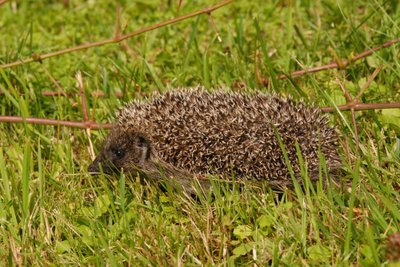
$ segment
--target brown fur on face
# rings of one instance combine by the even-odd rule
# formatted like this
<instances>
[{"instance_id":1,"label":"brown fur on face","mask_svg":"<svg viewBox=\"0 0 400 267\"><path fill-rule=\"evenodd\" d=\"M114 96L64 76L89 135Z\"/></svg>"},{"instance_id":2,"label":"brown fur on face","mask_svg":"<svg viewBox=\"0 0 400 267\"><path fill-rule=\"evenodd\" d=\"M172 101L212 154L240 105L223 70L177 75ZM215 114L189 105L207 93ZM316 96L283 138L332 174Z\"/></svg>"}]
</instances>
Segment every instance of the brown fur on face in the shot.
<instances>
[{"instance_id":1,"label":"brown fur on face","mask_svg":"<svg viewBox=\"0 0 400 267\"><path fill-rule=\"evenodd\" d=\"M104 142L102 150L100 153L89 167L89 172L100 172L100 165L101 165L104 173L109 174L118 173L123 169L124 171L133 175L137 174L137 172L144 168L149 164L151 155L151 148L148 139L142 134L131 131L121 131L118 127L114 127L109 135Z\"/></svg>"},{"instance_id":2,"label":"brown fur on face","mask_svg":"<svg viewBox=\"0 0 400 267\"><path fill-rule=\"evenodd\" d=\"M105 174L110 174L119 173L123 170L127 174L132 176L143 175L157 180L161 180L165 179L169 180L173 179L178 184L182 186L190 193L194 193L192 186L192 182L195 175L189 173L183 170L181 170L162 160L152 153L152 145L150 139L143 134L132 131L124 131L116 125L103 143L103 147L100 153L88 168L89 172L98 173L101 171L100 166ZM198 176L201 185L205 188L209 186L207 178Z\"/></svg>"}]
</instances>

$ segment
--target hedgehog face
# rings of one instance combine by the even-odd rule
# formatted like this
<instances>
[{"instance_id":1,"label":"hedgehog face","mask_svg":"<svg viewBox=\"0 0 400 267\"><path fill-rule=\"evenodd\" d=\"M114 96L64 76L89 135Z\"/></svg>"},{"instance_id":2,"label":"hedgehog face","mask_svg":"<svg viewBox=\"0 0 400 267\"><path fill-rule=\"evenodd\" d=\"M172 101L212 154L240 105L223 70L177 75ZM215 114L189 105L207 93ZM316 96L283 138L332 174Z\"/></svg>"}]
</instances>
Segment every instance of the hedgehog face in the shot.
<instances>
[{"instance_id":1,"label":"hedgehog face","mask_svg":"<svg viewBox=\"0 0 400 267\"><path fill-rule=\"evenodd\" d=\"M100 172L100 165L102 166L103 172L107 174L120 173L123 169L126 174L137 175L139 171L143 169L146 164L150 159L150 144L147 138L143 134L131 131L126 132L121 130L117 127L115 127L108 136L104 142L102 149L100 153L88 168L89 172Z\"/></svg>"}]
</instances>

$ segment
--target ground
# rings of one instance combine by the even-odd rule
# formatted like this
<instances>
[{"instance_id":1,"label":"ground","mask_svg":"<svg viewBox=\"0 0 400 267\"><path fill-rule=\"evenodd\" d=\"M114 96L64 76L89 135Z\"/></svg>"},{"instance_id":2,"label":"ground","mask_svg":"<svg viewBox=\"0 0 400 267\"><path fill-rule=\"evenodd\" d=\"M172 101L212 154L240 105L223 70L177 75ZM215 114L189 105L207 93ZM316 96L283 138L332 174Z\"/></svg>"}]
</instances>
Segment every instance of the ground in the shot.
<instances>
[{"instance_id":1,"label":"ground","mask_svg":"<svg viewBox=\"0 0 400 267\"><path fill-rule=\"evenodd\" d=\"M200 193L194 198L172 190L163 190L151 183L140 183L139 178L91 176L86 172L94 153L98 152L108 129L87 130L67 127L0 122L0 265L105 265L109 266L166 265L263 265L310 266L331 265L378 266L386 264L386 237L399 231L400 221L400 128L400 109L374 110L354 113L359 136L355 135L351 113L347 111L331 113L328 118L341 135L340 155L343 163L342 186L328 186L325 190L318 185L302 190L275 192L265 183L259 184L248 182L234 184L215 181L213 192ZM112 1L20 1L10 0L0 5L0 65L32 57L37 61L8 68L0 68L0 91L1 115L82 121L83 113L76 74L81 73L89 117L100 123L111 123L117 108L133 99L144 98L153 92L201 84L208 88L223 88L227 90L277 92L322 107L346 104L338 79L352 95L356 96L376 68L383 67L360 99L366 103L382 103L400 101L400 75L399 44L394 44L339 70L333 69L282 80L278 79L279 75L332 62L337 58L350 59L359 53L400 36L400 4L396 1L303 1L236 1L211 13L215 28L206 14L156 29L121 42L63 54L47 59L40 59L43 54L113 37L115 33L116 3ZM122 34L214 5L217 1L150 1L120 1L120 26ZM60 90L75 95L46 97L43 92ZM91 92L104 92L106 97L91 96ZM118 92L124 92L124 97L117 97ZM268 85L261 81L268 78Z\"/></svg>"}]
</instances>

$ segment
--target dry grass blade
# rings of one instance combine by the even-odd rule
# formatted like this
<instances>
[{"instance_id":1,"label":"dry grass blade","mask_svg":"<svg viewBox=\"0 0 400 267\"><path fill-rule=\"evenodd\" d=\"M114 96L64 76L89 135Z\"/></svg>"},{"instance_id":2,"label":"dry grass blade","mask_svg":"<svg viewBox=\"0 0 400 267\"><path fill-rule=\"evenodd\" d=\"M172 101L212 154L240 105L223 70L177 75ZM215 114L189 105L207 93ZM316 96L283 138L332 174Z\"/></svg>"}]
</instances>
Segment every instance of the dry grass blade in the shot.
<instances>
[{"instance_id":1,"label":"dry grass blade","mask_svg":"<svg viewBox=\"0 0 400 267\"><path fill-rule=\"evenodd\" d=\"M84 122L90 121L89 120L88 114L87 110L86 101L83 84L81 72L79 70L76 75L77 83L78 87L79 87L81 99L82 110Z\"/></svg>"},{"instance_id":2,"label":"dry grass blade","mask_svg":"<svg viewBox=\"0 0 400 267\"><path fill-rule=\"evenodd\" d=\"M95 155L93 145L91 141L91 131L90 124L86 123L89 122L88 110L87 109L86 100L83 83L82 79L82 75L80 71L78 71L76 75L77 83L78 86L80 91L82 108L83 118L83 120L86 126L86 134L88 141L88 151L93 161L95 159Z\"/></svg>"},{"instance_id":3,"label":"dry grass blade","mask_svg":"<svg viewBox=\"0 0 400 267\"><path fill-rule=\"evenodd\" d=\"M370 85L375 78L378 74L382 68L382 66L378 66L380 67L377 67L370 77L368 79L366 83L365 83L360 91L355 98L355 99L359 101L361 96Z\"/></svg>"}]
</instances>

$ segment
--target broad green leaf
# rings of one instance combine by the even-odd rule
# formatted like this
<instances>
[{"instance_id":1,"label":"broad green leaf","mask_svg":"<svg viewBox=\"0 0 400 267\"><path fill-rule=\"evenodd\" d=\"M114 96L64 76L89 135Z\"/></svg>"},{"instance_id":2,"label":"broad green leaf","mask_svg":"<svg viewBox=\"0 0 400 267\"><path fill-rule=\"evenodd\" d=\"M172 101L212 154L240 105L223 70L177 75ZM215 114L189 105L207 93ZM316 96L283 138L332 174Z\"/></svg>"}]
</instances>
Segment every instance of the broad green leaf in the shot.
<instances>
[{"instance_id":1,"label":"broad green leaf","mask_svg":"<svg viewBox=\"0 0 400 267\"><path fill-rule=\"evenodd\" d=\"M68 240L65 240L61 241L57 241L56 244L56 251L61 254L64 253L69 252L71 251L71 247L72 247L69 241Z\"/></svg>"},{"instance_id":2,"label":"broad green leaf","mask_svg":"<svg viewBox=\"0 0 400 267\"><path fill-rule=\"evenodd\" d=\"M312 260L318 261L322 259L326 259L330 258L330 250L324 246L322 245L312 245L314 246L309 247L307 251L308 251L309 258Z\"/></svg>"},{"instance_id":3,"label":"broad green leaf","mask_svg":"<svg viewBox=\"0 0 400 267\"><path fill-rule=\"evenodd\" d=\"M273 223L273 218L270 218L272 217L267 215L263 215L261 216L260 216L257 220L259 227L262 228L271 226Z\"/></svg>"},{"instance_id":4,"label":"broad green leaf","mask_svg":"<svg viewBox=\"0 0 400 267\"><path fill-rule=\"evenodd\" d=\"M251 242L252 243L248 243L244 244L244 243L241 244L233 250L233 254L237 256L241 256L245 255L253 249L253 243Z\"/></svg>"},{"instance_id":5,"label":"broad green leaf","mask_svg":"<svg viewBox=\"0 0 400 267\"><path fill-rule=\"evenodd\" d=\"M246 225L240 225L234 228L233 233L237 238L241 239L244 239L252 234L252 228L250 226Z\"/></svg>"},{"instance_id":6,"label":"broad green leaf","mask_svg":"<svg viewBox=\"0 0 400 267\"><path fill-rule=\"evenodd\" d=\"M96 216L98 217L106 213L111 204L111 202L107 194L106 194L99 196L95 201L95 208Z\"/></svg>"}]
</instances>

